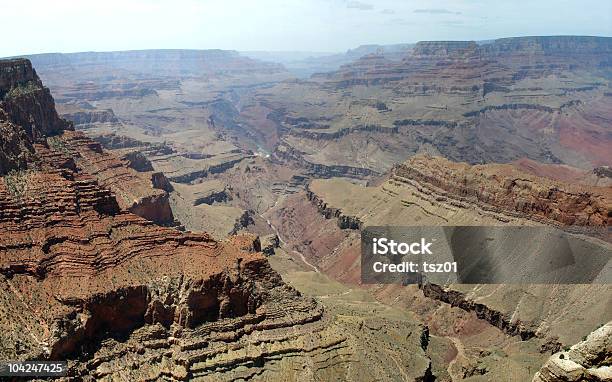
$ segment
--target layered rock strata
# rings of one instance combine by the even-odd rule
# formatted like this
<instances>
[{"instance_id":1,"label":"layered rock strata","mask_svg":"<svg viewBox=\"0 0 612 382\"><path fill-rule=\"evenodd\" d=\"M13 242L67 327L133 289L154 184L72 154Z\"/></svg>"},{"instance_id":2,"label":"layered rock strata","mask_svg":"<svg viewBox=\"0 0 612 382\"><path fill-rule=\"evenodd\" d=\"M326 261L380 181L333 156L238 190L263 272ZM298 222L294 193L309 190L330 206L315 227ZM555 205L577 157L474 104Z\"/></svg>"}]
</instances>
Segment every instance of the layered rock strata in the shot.
<instances>
[{"instance_id":1,"label":"layered rock strata","mask_svg":"<svg viewBox=\"0 0 612 382\"><path fill-rule=\"evenodd\" d=\"M612 190L608 188L587 187L567 184L549 179L536 177L522 172L512 165L479 165L473 166L463 163L455 163L444 159L425 156L415 156L403 164L396 166L393 171L392 179L400 181L415 182L427 192L437 194L439 198L448 198L460 203L476 203L482 208L517 216L525 216L531 219L564 226L583 226L605 228L610 224Z\"/></svg>"},{"instance_id":2,"label":"layered rock strata","mask_svg":"<svg viewBox=\"0 0 612 382\"><path fill-rule=\"evenodd\" d=\"M72 124L60 118L55 108L55 103L48 88L44 87L28 59L17 59L2 62L0 68L0 107L12 122L22 127L28 136L35 140L49 135L53 135L72 128Z\"/></svg>"},{"instance_id":3,"label":"layered rock strata","mask_svg":"<svg viewBox=\"0 0 612 382\"><path fill-rule=\"evenodd\" d=\"M168 193L164 188L168 188L168 182L163 180L163 174L152 171L152 167L145 158L140 158L140 162L135 154L127 154L122 157L104 151L100 144L86 137L83 133L68 131L59 136L48 138L49 144L61 153L74 159L78 167L95 176L102 186L111 189L115 195L120 207L142 217L160 224L169 224L175 221L168 200Z\"/></svg>"},{"instance_id":4,"label":"layered rock strata","mask_svg":"<svg viewBox=\"0 0 612 382\"><path fill-rule=\"evenodd\" d=\"M610 201L610 187L595 187L535 176L521 170L519 165L485 165L471 166L424 155L415 157L394 169L389 179L377 187L364 187L338 179L311 181L305 195L292 197L273 213L271 221L278 225L285 240L291 243L321 270L345 282L360 284L359 235L348 230L364 226L393 225L405 226L438 225L529 226L546 224L580 234L580 240L587 240L603 247L609 247L607 232ZM526 339L535 337L546 338L546 348L554 350L575 342L578 333L590 332L601 320L609 320L611 312L605 303L592 304L588 301L609 301L611 294L610 286L604 284L584 285L462 285L442 286L427 284L420 288L424 296L470 312L506 333ZM282 224L285 219L292 219L296 215L309 220L299 225ZM392 296L410 292L399 289ZM593 312L585 319L584 311ZM312 216L316 211L323 219ZM588 295L594 299L584 299Z\"/></svg>"}]
</instances>

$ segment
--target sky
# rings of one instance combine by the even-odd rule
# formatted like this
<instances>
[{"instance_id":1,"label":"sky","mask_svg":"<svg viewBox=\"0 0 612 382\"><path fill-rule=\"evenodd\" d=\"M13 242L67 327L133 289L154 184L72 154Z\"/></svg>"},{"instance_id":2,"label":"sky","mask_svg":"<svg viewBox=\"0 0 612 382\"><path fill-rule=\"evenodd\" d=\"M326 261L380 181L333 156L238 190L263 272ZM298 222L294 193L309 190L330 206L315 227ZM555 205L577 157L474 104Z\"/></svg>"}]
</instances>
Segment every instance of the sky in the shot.
<instances>
[{"instance_id":1,"label":"sky","mask_svg":"<svg viewBox=\"0 0 612 382\"><path fill-rule=\"evenodd\" d=\"M0 53L2 57L34 53L176 48L187 49L230 49L242 51L288 51L339 52L365 44L410 43L425 40L479 40L503 37L535 35L587 35L612 36L612 0L435 0L423 1L399 0L92 0L0 0L0 26L3 35Z\"/></svg>"}]
</instances>

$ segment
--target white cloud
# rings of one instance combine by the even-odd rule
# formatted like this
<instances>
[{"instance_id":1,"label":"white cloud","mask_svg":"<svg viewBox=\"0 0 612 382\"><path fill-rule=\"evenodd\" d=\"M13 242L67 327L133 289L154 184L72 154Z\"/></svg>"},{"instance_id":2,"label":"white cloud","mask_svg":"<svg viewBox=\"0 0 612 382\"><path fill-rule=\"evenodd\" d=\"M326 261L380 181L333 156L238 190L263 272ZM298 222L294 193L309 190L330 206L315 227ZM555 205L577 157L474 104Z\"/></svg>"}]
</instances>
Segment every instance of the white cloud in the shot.
<instances>
[{"instance_id":1,"label":"white cloud","mask_svg":"<svg viewBox=\"0 0 612 382\"><path fill-rule=\"evenodd\" d=\"M366 10L371 10L374 8L373 5L366 3L365 3L358 1L349 1L347 4L347 8L353 9Z\"/></svg>"},{"instance_id":2,"label":"white cloud","mask_svg":"<svg viewBox=\"0 0 612 382\"><path fill-rule=\"evenodd\" d=\"M434 8L436 9L418 9L414 10L414 13L418 13L437 14L454 14L458 15L462 13L461 12L451 11L447 9L440 9Z\"/></svg>"}]
</instances>

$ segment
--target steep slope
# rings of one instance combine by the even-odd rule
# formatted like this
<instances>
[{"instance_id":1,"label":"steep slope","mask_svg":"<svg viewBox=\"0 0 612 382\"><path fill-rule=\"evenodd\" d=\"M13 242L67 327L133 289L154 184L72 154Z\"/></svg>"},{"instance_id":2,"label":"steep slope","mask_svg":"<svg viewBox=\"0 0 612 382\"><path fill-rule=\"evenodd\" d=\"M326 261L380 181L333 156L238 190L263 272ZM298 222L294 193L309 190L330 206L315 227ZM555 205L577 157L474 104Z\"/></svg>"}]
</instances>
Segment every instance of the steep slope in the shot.
<instances>
[{"instance_id":1,"label":"steep slope","mask_svg":"<svg viewBox=\"0 0 612 382\"><path fill-rule=\"evenodd\" d=\"M22 127L30 138L34 140L45 136L57 134L64 130L71 129L71 123L59 118L55 108L55 104L49 89L43 85L29 61L21 59L0 61L0 107L12 122Z\"/></svg>"},{"instance_id":2,"label":"steep slope","mask_svg":"<svg viewBox=\"0 0 612 382\"><path fill-rule=\"evenodd\" d=\"M108 188L114 193L120 208L157 223L167 225L174 223L174 218L168 200L169 196L166 190L168 182L162 173L152 171L151 164L146 162L139 167L127 156L120 158L110 153L103 151L100 144L86 137L82 132L65 132L60 136L53 137L46 140L52 149L68 158L73 158L77 167L87 173L93 174L101 186ZM144 169L146 171L137 171L133 168Z\"/></svg>"}]
</instances>

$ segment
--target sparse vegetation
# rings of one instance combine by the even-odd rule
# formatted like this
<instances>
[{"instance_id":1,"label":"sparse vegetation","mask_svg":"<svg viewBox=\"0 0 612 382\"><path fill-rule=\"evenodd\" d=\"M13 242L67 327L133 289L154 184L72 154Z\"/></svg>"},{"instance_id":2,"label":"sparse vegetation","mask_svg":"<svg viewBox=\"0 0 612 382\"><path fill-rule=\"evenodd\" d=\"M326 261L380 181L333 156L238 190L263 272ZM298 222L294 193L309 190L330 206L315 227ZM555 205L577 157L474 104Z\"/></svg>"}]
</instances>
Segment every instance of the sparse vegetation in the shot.
<instances>
[{"instance_id":1,"label":"sparse vegetation","mask_svg":"<svg viewBox=\"0 0 612 382\"><path fill-rule=\"evenodd\" d=\"M28 188L28 180L29 176L32 172L32 170L11 170L4 178L4 182L8 192L15 198L20 198L26 195Z\"/></svg>"},{"instance_id":2,"label":"sparse vegetation","mask_svg":"<svg viewBox=\"0 0 612 382\"><path fill-rule=\"evenodd\" d=\"M51 149L56 150L54 151L59 151L65 154L69 154L70 152L65 142L58 136L52 136L47 138L47 143Z\"/></svg>"},{"instance_id":3,"label":"sparse vegetation","mask_svg":"<svg viewBox=\"0 0 612 382\"><path fill-rule=\"evenodd\" d=\"M23 84L20 84L8 91L4 97L4 99L16 98L34 92L40 88L36 82L32 81L29 81Z\"/></svg>"}]
</instances>

